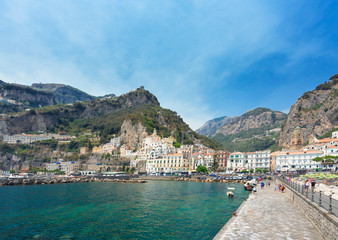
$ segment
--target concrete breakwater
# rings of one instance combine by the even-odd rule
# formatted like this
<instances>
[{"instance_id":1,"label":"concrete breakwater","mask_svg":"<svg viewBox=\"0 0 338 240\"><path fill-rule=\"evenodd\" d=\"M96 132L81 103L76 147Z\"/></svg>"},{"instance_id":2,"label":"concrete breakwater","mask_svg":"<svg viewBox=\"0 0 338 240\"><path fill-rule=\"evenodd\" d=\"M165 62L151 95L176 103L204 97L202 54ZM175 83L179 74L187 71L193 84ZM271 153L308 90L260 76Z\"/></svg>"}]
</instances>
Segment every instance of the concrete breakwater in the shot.
<instances>
[{"instance_id":1,"label":"concrete breakwater","mask_svg":"<svg viewBox=\"0 0 338 240\"><path fill-rule=\"evenodd\" d=\"M140 179L146 180L150 180L169 181L187 181L206 182L211 182L232 183L244 183L248 180L242 180L232 179L226 180L228 179L217 178L206 176L201 175L193 176L187 176L189 177L183 176L156 176L142 175L144 176L139 176Z\"/></svg>"},{"instance_id":2,"label":"concrete breakwater","mask_svg":"<svg viewBox=\"0 0 338 240\"><path fill-rule=\"evenodd\" d=\"M243 183L243 184L248 180L231 180L223 179L215 178L217 179L210 178L206 178L192 177L193 178L186 177L179 177L173 180L176 181L188 181L205 182L212 182L229 183Z\"/></svg>"},{"instance_id":3,"label":"concrete breakwater","mask_svg":"<svg viewBox=\"0 0 338 240\"><path fill-rule=\"evenodd\" d=\"M95 182L107 182L128 183L145 183L146 181L144 180L131 178L131 179L109 178L86 177L85 177L86 178L82 177L83 178L37 178L15 179L4 179L0 181L0 186L4 186L23 185L44 184L53 184L70 183L74 183Z\"/></svg>"}]
</instances>

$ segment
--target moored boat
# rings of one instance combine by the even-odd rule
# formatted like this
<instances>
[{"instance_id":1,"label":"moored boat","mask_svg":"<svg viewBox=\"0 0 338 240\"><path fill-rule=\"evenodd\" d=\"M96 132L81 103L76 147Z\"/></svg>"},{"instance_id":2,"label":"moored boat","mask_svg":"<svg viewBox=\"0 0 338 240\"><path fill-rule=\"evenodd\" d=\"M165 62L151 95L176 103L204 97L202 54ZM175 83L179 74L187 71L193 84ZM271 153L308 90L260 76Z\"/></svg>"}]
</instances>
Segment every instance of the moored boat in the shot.
<instances>
[{"instance_id":1,"label":"moored boat","mask_svg":"<svg viewBox=\"0 0 338 240\"><path fill-rule=\"evenodd\" d=\"M250 180L252 181L247 181L244 185L244 189L249 190L247 191L252 191L253 187L256 185L255 180Z\"/></svg>"}]
</instances>

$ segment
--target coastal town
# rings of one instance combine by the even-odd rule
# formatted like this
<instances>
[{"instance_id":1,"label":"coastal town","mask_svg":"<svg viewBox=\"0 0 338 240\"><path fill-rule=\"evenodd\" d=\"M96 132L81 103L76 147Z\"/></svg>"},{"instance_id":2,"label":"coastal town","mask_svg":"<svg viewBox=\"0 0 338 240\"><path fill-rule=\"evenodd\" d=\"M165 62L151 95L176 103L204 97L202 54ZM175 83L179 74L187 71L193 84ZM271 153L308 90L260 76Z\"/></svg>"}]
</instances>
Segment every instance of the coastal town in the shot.
<instances>
[{"instance_id":1,"label":"coastal town","mask_svg":"<svg viewBox=\"0 0 338 240\"><path fill-rule=\"evenodd\" d=\"M333 132L330 138L318 139L312 136L308 144L304 146L301 128L297 127L294 131L291 140L290 149L284 149L280 151L272 152L268 150L252 152L230 152L223 150L216 150L206 147L202 144L186 145L174 145L176 141L173 137L161 138L155 128L152 134L145 137L140 148L132 151L128 145L122 143L121 137L112 137L108 143L93 147L91 151L86 147L79 147L79 155L91 154L94 156L108 155L117 156L126 160L129 165L127 169L133 169L135 173L154 175L190 175L197 172L199 166L203 166L209 171L213 172L236 173L264 173L268 172L287 173L304 173L324 170L329 171L336 171L337 167L337 162L314 161L317 159L327 156L338 156L338 131ZM100 173L111 172L115 164L102 164L98 162L88 163L81 163L80 159L77 161L66 161L51 156L51 162L42 164L41 168L51 172L57 170L66 174L80 173L82 175L94 175ZM2 142L10 144L30 144L37 141L44 141L50 139L55 139L59 143L70 143L76 136L41 133L43 134L21 134L9 136L4 134ZM1 175L9 175L14 171L9 170L1 170ZM31 169L24 167L17 172L24 174Z\"/></svg>"}]
</instances>

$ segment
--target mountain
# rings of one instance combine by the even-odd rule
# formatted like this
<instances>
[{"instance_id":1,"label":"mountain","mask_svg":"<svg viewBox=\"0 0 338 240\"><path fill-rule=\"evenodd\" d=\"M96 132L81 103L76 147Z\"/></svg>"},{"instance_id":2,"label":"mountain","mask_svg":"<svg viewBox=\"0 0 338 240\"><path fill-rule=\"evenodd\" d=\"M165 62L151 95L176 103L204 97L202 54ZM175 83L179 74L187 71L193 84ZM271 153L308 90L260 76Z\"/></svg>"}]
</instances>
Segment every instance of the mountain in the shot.
<instances>
[{"instance_id":1,"label":"mountain","mask_svg":"<svg viewBox=\"0 0 338 240\"><path fill-rule=\"evenodd\" d=\"M90 95L80 90L70 86L62 84L51 83L51 84L34 83L33 85L32 83L32 88L43 90L53 93L55 99L58 104L63 104L72 103L78 101L90 101L96 99L96 97Z\"/></svg>"},{"instance_id":2,"label":"mountain","mask_svg":"<svg viewBox=\"0 0 338 240\"><path fill-rule=\"evenodd\" d=\"M216 134L221 134L225 136L236 134L244 130L245 131L252 129L256 129L265 126L273 126L276 124L281 124L283 120L285 120L287 115L281 112L271 110L267 108L257 108L247 112L241 116L235 118L229 123L224 125L216 131Z\"/></svg>"},{"instance_id":3,"label":"mountain","mask_svg":"<svg viewBox=\"0 0 338 240\"><path fill-rule=\"evenodd\" d=\"M15 113L23 111L28 108L33 108L42 107L59 104L68 104L73 103L77 101L89 101L97 98L70 86L61 84L33 84L32 86L28 86L19 84L13 84L4 82L0 80L0 109L1 113Z\"/></svg>"},{"instance_id":4,"label":"mountain","mask_svg":"<svg viewBox=\"0 0 338 240\"><path fill-rule=\"evenodd\" d=\"M274 147L278 144L278 137L282 123L287 117L287 115L281 112L272 110L267 108L257 108L247 112L241 116L232 118L229 122L218 128L215 135L211 138L219 142L229 151L253 151L262 150Z\"/></svg>"},{"instance_id":5,"label":"mountain","mask_svg":"<svg viewBox=\"0 0 338 240\"><path fill-rule=\"evenodd\" d=\"M297 126L301 128L303 133L304 143L308 141L311 134L315 134L315 137L320 137L336 127L338 124L338 73L329 79L329 81L319 85L312 91L306 92L292 105L287 119L282 128L280 135L279 143L282 147L289 148L292 133Z\"/></svg>"},{"instance_id":6,"label":"mountain","mask_svg":"<svg viewBox=\"0 0 338 240\"><path fill-rule=\"evenodd\" d=\"M208 146L217 148L220 147L217 143L203 136L199 135L192 130L190 128L177 113L161 107L156 97L142 87L118 97L112 97L93 100L89 102L76 102L71 105L56 105L33 109L10 116L3 116L0 120L0 134L14 134L28 132L37 132L42 131L50 133L64 132L70 134L80 136L86 133L97 133L101 139L101 143L108 142L113 135L134 135L132 134L126 134L130 131L142 131L142 136L144 131L149 135L156 127L158 135L165 137L172 136L177 140L178 144L191 144L194 142L201 142ZM135 149L141 144L143 139L139 138L136 142L132 139L126 138ZM123 124L124 128L120 131Z\"/></svg>"},{"instance_id":7,"label":"mountain","mask_svg":"<svg viewBox=\"0 0 338 240\"><path fill-rule=\"evenodd\" d=\"M0 84L0 109L1 113L9 113L22 111L26 108L45 106L57 104L56 103L53 93L35 89L28 86L16 84L12 84L1 81Z\"/></svg>"},{"instance_id":8,"label":"mountain","mask_svg":"<svg viewBox=\"0 0 338 240\"><path fill-rule=\"evenodd\" d=\"M213 119L208 121L202 126L198 129L197 128L196 132L202 135L210 137L210 136L214 135L219 128L226 124L230 122L233 118L231 117L223 116L225 117L221 117Z\"/></svg>"}]
</instances>

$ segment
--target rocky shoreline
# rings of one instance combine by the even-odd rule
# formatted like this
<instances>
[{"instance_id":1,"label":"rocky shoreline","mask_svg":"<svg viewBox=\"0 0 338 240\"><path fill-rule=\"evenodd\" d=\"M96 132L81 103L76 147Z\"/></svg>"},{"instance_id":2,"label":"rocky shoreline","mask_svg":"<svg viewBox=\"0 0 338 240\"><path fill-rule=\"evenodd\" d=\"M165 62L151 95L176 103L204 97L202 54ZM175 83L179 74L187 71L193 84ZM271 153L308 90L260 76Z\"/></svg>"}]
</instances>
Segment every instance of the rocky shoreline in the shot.
<instances>
[{"instance_id":1,"label":"rocky shoreline","mask_svg":"<svg viewBox=\"0 0 338 240\"><path fill-rule=\"evenodd\" d=\"M80 178L34 178L12 179L4 179L0 180L0 186L28 185L60 184L65 183L75 183L96 182L104 182L127 183L146 183L147 181L143 179L135 178L128 179L114 178L110 178L88 177L82 177ZM209 178L203 179L201 178L180 177L173 179L169 179L172 181L189 181L202 182L206 182L213 183L211 182L228 183L245 183L246 180L237 180L215 179Z\"/></svg>"},{"instance_id":2,"label":"rocky shoreline","mask_svg":"<svg viewBox=\"0 0 338 240\"><path fill-rule=\"evenodd\" d=\"M0 181L0 186L4 186L23 185L35 185L42 184L40 185L49 184L55 184L70 183L74 183L95 182L105 182L126 183L146 183L146 181L145 180L135 179L120 179L102 178L91 177L87 178L58 178L38 179L34 178L18 179L8 179Z\"/></svg>"}]
</instances>

